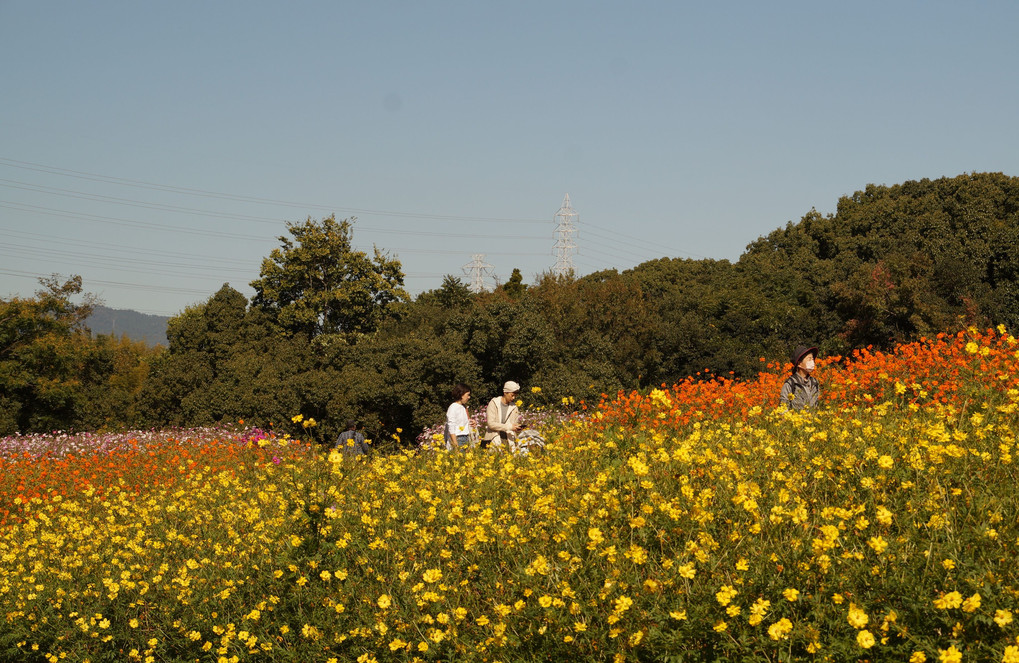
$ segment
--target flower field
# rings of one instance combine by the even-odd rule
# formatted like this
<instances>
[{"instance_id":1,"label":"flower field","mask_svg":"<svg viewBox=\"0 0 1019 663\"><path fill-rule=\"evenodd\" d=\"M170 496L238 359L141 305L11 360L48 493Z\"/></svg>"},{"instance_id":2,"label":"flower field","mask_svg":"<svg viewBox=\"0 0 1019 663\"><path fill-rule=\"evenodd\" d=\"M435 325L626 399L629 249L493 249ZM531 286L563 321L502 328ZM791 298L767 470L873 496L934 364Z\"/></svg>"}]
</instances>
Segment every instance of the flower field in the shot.
<instances>
[{"instance_id":1,"label":"flower field","mask_svg":"<svg viewBox=\"0 0 1019 663\"><path fill-rule=\"evenodd\" d=\"M785 367L763 363L757 380L695 379L643 393L623 393L580 405L579 417L548 421L546 452L525 457L483 452L410 451L363 458L324 457L305 443L258 432L215 430L147 432L116 436L55 436L0 439L0 659L15 661L649 661L780 660L1019 661L1018 479L1014 460L1019 399L1019 343L1001 329L927 339L887 354L870 352L818 362L824 394L819 410L804 414L775 409Z\"/></svg>"}]
</instances>

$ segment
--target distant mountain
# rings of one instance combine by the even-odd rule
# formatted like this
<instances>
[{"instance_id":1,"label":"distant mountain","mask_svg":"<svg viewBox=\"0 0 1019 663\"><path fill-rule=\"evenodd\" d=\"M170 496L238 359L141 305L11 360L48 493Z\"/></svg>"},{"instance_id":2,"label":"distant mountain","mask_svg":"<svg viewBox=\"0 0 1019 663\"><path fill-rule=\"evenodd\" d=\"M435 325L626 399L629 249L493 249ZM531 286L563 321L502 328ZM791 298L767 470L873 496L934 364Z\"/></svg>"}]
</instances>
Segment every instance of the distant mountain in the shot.
<instances>
[{"instance_id":1,"label":"distant mountain","mask_svg":"<svg viewBox=\"0 0 1019 663\"><path fill-rule=\"evenodd\" d=\"M160 345L168 345L166 336L168 317L141 313L131 310L112 309L104 306L96 306L91 316L86 319L86 325L95 335L106 334L111 334L117 337L124 335L134 341L143 341L151 346Z\"/></svg>"}]
</instances>

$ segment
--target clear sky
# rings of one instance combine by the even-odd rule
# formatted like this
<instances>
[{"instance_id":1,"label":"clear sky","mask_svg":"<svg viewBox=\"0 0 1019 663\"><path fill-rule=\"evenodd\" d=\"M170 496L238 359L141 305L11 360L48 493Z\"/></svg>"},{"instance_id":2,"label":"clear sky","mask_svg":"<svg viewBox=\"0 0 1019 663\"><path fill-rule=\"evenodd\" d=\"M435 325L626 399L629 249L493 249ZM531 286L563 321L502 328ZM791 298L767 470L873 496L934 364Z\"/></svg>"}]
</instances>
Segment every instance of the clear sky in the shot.
<instances>
[{"instance_id":1,"label":"clear sky","mask_svg":"<svg viewBox=\"0 0 1019 663\"><path fill-rule=\"evenodd\" d=\"M894 2L448 2L0 1L0 297L33 294L39 275L76 274L110 306L170 316L209 297L226 281L245 294L288 221L356 216L354 244L362 250L376 246L401 259L411 294L434 288L480 253L501 282L518 266L528 283L553 266L553 218L567 192L579 217L575 263L578 275L612 267L622 270L660 256L737 260L747 244L811 210L833 213L839 197L875 184L989 171L1019 176L1019 2Z\"/></svg>"}]
</instances>

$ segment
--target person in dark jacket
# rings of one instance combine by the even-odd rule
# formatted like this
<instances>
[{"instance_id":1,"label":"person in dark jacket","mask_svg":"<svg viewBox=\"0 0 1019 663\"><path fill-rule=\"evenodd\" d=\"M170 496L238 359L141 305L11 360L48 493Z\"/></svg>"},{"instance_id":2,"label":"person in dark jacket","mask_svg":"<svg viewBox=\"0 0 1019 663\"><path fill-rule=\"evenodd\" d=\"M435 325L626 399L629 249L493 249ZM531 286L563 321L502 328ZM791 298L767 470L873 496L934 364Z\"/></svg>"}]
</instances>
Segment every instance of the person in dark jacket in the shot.
<instances>
[{"instance_id":1,"label":"person in dark jacket","mask_svg":"<svg viewBox=\"0 0 1019 663\"><path fill-rule=\"evenodd\" d=\"M345 455L353 456L368 455L370 450L363 434L357 430L357 426L354 420L347 421L347 430L339 434L335 446Z\"/></svg>"},{"instance_id":2,"label":"person in dark jacket","mask_svg":"<svg viewBox=\"0 0 1019 663\"><path fill-rule=\"evenodd\" d=\"M816 347L798 346L791 356L792 373L783 384L780 396L780 403L794 410L816 407L820 394L820 383L813 375L818 348Z\"/></svg>"}]
</instances>

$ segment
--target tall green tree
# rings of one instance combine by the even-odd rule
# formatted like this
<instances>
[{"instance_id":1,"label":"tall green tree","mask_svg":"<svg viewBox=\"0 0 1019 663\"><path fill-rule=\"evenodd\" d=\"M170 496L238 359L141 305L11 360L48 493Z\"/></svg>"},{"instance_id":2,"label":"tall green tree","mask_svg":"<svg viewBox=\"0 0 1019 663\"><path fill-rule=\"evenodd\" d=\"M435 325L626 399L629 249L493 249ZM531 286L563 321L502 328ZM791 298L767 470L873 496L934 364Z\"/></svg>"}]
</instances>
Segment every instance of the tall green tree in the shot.
<instances>
[{"instance_id":1,"label":"tall green tree","mask_svg":"<svg viewBox=\"0 0 1019 663\"><path fill-rule=\"evenodd\" d=\"M0 433L31 432L74 427L75 407L82 394L82 348L89 337L83 326L94 304L94 298L86 295L82 303L76 304L71 299L82 292L82 277L74 275L66 280L55 275L39 280L42 287L33 298L14 298L6 301L0 300Z\"/></svg>"},{"instance_id":2,"label":"tall green tree","mask_svg":"<svg viewBox=\"0 0 1019 663\"><path fill-rule=\"evenodd\" d=\"M514 268L508 281L502 285L502 289L513 299L519 299L527 289L527 287L523 282L523 278L519 268Z\"/></svg>"},{"instance_id":3,"label":"tall green tree","mask_svg":"<svg viewBox=\"0 0 1019 663\"><path fill-rule=\"evenodd\" d=\"M169 322L167 333L169 348L152 363L152 372L142 396L154 424L201 425L240 418L253 423L281 422L298 413L322 417L307 393L321 391L316 385L321 382L307 337L303 332L284 336L263 311L248 308L247 298L225 283L222 288L205 302L188 308Z\"/></svg>"},{"instance_id":4,"label":"tall green tree","mask_svg":"<svg viewBox=\"0 0 1019 663\"><path fill-rule=\"evenodd\" d=\"M251 304L267 313L286 331L305 333L312 338L322 335L341 334L351 337L374 331L391 310L392 304L410 299L403 286L404 275L399 260L390 258L376 247L373 257L352 247L352 220L337 221L333 215L319 222L308 218L303 224L286 223L291 237L280 236L281 247L274 249L261 265L260 278L250 283L256 293Z\"/></svg>"}]
</instances>

